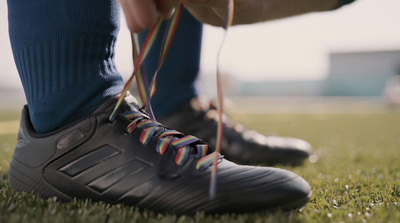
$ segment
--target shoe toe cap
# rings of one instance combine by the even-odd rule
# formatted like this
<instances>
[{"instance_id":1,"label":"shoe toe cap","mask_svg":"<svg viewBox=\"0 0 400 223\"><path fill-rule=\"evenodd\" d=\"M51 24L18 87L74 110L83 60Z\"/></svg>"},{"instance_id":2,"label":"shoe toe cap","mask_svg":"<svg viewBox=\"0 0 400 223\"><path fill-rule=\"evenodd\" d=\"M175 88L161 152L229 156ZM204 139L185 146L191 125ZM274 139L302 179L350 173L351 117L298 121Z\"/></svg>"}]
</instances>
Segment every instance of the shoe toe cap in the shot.
<instances>
[{"instance_id":1,"label":"shoe toe cap","mask_svg":"<svg viewBox=\"0 0 400 223\"><path fill-rule=\"evenodd\" d=\"M266 195L271 201L271 203L276 205L280 208L286 210L292 209L299 208L303 206L310 200L312 193L311 187L307 181L301 177L289 171L281 169L277 169L275 174L280 176L280 180L276 180L279 182L273 187L268 189L270 195Z\"/></svg>"},{"instance_id":2,"label":"shoe toe cap","mask_svg":"<svg viewBox=\"0 0 400 223\"><path fill-rule=\"evenodd\" d=\"M266 137L265 142L264 144L269 146L272 149L276 149L285 150L293 152L297 151L298 155L299 155L303 154L305 158L312 154L313 150L313 148L311 144L304 140L296 138L284 137L272 136L268 136L270 137Z\"/></svg>"},{"instance_id":3,"label":"shoe toe cap","mask_svg":"<svg viewBox=\"0 0 400 223\"><path fill-rule=\"evenodd\" d=\"M267 136L264 142L272 147L291 148L297 149L300 150L307 152L312 152L312 148L311 144L304 140L297 138L286 137L272 136Z\"/></svg>"},{"instance_id":4,"label":"shoe toe cap","mask_svg":"<svg viewBox=\"0 0 400 223\"><path fill-rule=\"evenodd\" d=\"M272 136L268 136L270 137L266 137L265 145L267 145L270 149L275 156L270 156L271 163L272 162L287 164L298 164L308 157L313 153L313 148L311 144L304 140L296 138L284 137Z\"/></svg>"},{"instance_id":5,"label":"shoe toe cap","mask_svg":"<svg viewBox=\"0 0 400 223\"><path fill-rule=\"evenodd\" d=\"M311 188L307 181L293 172L281 169L268 167L241 167L241 170L247 169L247 171L238 171L237 173L231 173L229 178L225 178L223 175L219 177L219 185L217 188L217 197L212 203L222 205L214 210L218 212L253 212L280 209L287 210L300 208L306 204L310 199L312 194Z\"/></svg>"},{"instance_id":6,"label":"shoe toe cap","mask_svg":"<svg viewBox=\"0 0 400 223\"><path fill-rule=\"evenodd\" d=\"M273 136L264 136L259 138L255 143L232 143L229 148L230 149L223 152L227 155L227 157L238 161L244 163L259 163L271 165L282 164L291 164L296 165L301 163L308 157L313 153L313 148L311 144L304 140L296 138Z\"/></svg>"},{"instance_id":7,"label":"shoe toe cap","mask_svg":"<svg viewBox=\"0 0 400 223\"><path fill-rule=\"evenodd\" d=\"M255 205L264 206L265 210L278 208L286 210L299 208L303 206L308 202L311 197L312 191L310 186L306 180L292 172L286 170L280 169L275 169L274 174L269 178L273 179L272 183L268 182L263 187L257 188L252 189L259 192L257 193L252 192L253 196L256 194L251 203L254 203Z\"/></svg>"}]
</instances>

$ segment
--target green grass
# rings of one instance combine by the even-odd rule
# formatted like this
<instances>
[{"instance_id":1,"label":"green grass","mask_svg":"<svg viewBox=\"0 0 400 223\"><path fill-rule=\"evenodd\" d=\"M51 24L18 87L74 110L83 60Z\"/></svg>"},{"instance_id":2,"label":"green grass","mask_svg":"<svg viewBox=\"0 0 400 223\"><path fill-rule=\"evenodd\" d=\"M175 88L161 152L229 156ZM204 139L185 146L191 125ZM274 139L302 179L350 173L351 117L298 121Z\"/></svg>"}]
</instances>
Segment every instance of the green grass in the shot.
<instances>
[{"instance_id":1,"label":"green grass","mask_svg":"<svg viewBox=\"0 0 400 223\"><path fill-rule=\"evenodd\" d=\"M0 135L0 222L398 222L400 218L400 118L399 114L390 113L386 114L363 114L297 115L247 115L245 119L246 125L264 133L273 132L283 136L291 136L305 139L313 144L315 148L315 155L312 162L308 161L302 166L294 167L284 167L302 176L312 185L314 195L310 202L299 211L234 215L207 215L200 213L194 216L180 216L164 214L158 214L148 211L140 211L133 207L121 205L111 205L80 200L67 203L61 203L54 199L43 200L36 196L29 194L16 192L9 188L7 172L9 163L16 140L16 133ZM18 119L19 112L13 113L0 113L0 121Z\"/></svg>"}]
</instances>

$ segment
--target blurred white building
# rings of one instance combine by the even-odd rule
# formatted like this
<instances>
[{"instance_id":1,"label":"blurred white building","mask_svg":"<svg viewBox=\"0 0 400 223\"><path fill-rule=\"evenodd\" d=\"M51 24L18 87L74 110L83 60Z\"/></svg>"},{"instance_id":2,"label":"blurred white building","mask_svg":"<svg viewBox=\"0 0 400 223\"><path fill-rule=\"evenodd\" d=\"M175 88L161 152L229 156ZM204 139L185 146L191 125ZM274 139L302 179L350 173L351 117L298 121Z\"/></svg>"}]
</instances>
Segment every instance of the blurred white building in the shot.
<instances>
[{"instance_id":1,"label":"blurred white building","mask_svg":"<svg viewBox=\"0 0 400 223\"><path fill-rule=\"evenodd\" d=\"M235 89L230 89L230 93L234 95L240 95L253 96L257 95L270 96L381 96L385 88L386 81L393 76L400 74L400 50L394 50L390 51L376 51L354 52L334 52L329 54L329 68L328 75L324 80L306 81L266 81L262 82L258 81L240 82L235 84Z\"/></svg>"},{"instance_id":2,"label":"blurred white building","mask_svg":"<svg viewBox=\"0 0 400 223\"><path fill-rule=\"evenodd\" d=\"M400 74L400 50L395 50L391 51L349 52L339 52L331 53L329 58L330 64L330 68L329 75L325 81L322 94L324 95L347 96L380 96L383 92L387 79L395 75Z\"/></svg>"}]
</instances>

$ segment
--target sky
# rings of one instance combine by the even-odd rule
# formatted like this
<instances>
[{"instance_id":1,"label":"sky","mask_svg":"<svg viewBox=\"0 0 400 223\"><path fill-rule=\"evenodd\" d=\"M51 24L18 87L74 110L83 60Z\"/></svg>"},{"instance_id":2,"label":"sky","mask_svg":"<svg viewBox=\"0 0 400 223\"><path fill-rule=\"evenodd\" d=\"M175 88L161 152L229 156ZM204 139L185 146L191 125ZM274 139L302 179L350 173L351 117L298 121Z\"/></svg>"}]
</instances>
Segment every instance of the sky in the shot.
<instances>
[{"instance_id":1,"label":"sky","mask_svg":"<svg viewBox=\"0 0 400 223\"><path fill-rule=\"evenodd\" d=\"M327 74L329 67L328 60L329 52L393 50L400 50L400 0L359 0L354 3L335 11L314 13L273 21L250 25L232 27L229 31L223 47L219 65L221 70L237 79L246 81L253 80L315 80L324 78ZM19 88L21 84L14 64L8 35L7 12L6 1L0 1L0 47L2 55L0 62L0 88L5 86ZM215 75L216 69L217 54L224 32L221 28L205 26L204 30L201 66L201 75ZM123 16L121 22L121 30L118 38L116 60L118 68L126 80L133 70L131 57L130 36Z\"/></svg>"}]
</instances>

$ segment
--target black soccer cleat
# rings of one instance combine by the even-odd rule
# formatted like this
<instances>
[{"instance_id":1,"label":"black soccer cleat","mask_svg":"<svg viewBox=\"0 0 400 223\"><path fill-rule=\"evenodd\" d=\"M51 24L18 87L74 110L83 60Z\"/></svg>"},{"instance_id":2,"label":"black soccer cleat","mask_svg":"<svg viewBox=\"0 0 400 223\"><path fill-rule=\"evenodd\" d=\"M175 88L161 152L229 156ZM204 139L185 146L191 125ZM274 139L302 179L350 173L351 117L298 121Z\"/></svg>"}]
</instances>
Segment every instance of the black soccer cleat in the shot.
<instances>
[{"instance_id":1,"label":"black soccer cleat","mask_svg":"<svg viewBox=\"0 0 400 223\"><path fill-rule=\"evenodd\" d=\"M222 146L222 152L227 159L243 164L258 164L271 165L282 164L299 165L312 154L313 148L309 143L301 139L286 137L282 137L273 135L265 136L255 131L247 129L245 126L234 121L229 117L224 114L223 122L224 130ZM200 101L198 98L194 98L182 107L182 109L169 116L157 119L158 121L167 126L187 134L193 135L208 143L210 146L215 147L216 141L218 118L218 112L214 102L209 104Z\"/></svg>"},{"instance_id":2,"label":"black soccer cleat","mask_svg":"<svg viewBox=\"0 0 400 223\"><path fill-rule=\"evenodd\" d=\"M158 212L170 212L180 214L193 214L199 211L210 213L253 212L279 208L287 210L300 208L308 202L312 194L310 186L303 178L289 171L268 167L239 166L220 157L217 175L216 195L214 199L209 199L209 189L211 165L207 160L212 155L205 144L195 137L183 135L149 119L147 115L139 109L132 96L127 96L114 120L108 120L118 98L111 98L91 115L68 126L47 134L38 134L34 132L29 116L29 110L26 105L23 110L17 145L11 162L9 173L10 187L19 191L32 192L46 198L55 196L64 201L70 201L74 198L113 203L122 203Z\"/></svg>"}]
</instances>

